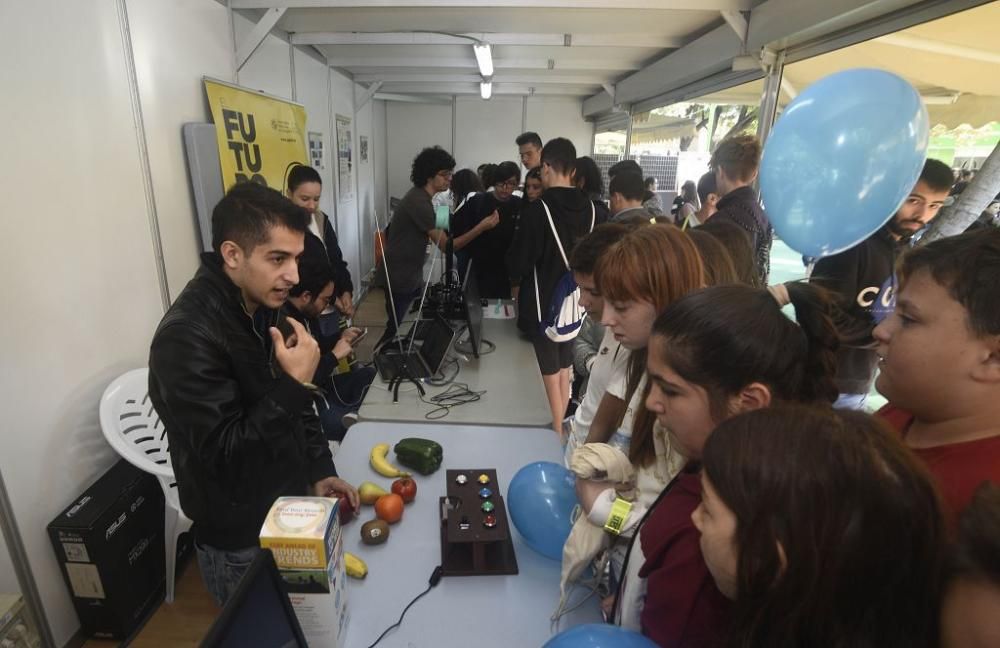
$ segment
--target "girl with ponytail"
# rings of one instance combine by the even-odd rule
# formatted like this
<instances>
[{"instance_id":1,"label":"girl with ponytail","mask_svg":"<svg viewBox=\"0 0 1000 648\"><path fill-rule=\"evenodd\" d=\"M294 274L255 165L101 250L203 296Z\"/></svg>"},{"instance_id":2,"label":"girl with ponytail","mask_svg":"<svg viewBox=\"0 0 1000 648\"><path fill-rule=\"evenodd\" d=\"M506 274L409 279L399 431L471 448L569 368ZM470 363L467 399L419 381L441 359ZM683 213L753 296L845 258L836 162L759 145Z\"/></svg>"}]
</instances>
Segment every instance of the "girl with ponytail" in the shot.
<instances>
[{"instance_id":1,"label":"girl with ponytail","mask_svg":"<svg viewBox=\"0 0 1000 648\"><path fill-rule=\"evenodd\" d=\"M699 534L690 517L701 501L700 460L705 443L716 426L733 416L781 402L831 404L837 397L834 354L839 338L830 316L832 305L822 292L807 284L788 284L788 298L795 308L797 323L784 315L776 299L767 290L736 284L706 288L677 299L656 319L649 342L644 407L636 414L635 431L647 425L668 437L673 451L685 458L682 469L645 513L630 545L615 608L615 621L626 627L637 628L660 645L694 647L715 645L725 633L729 604L714 583L699 549Z\"/></svg>"}]
</instances>

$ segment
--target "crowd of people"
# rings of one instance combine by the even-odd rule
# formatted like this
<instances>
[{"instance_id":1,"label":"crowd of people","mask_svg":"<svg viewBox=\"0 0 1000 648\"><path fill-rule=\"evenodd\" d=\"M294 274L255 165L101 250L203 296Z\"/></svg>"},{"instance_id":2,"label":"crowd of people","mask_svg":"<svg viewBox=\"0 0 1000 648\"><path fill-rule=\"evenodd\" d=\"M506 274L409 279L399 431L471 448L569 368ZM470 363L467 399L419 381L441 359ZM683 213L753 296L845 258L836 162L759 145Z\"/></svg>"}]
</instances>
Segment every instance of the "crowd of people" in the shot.
<instances>
[{"instance_id":1,"label":"crowd of people","mask_svg":"<svg viewBox=\"0 0 1000 648\"><path fill-rule=\"evenodd\" d=\"M737 136L719 143L703 178L684 183L672 214L664 214L649 179L632 159L611 166L606 192L599 166L567 140L524 133L515 142L520 160L455 171L455 158L439 147L424 148L412 162L412 187L395 209L384 237L386 343L420 292L428 243L455 252L459 272L476 282L483 297L516 300L518 328L532 344L567 467L574 472L581 515L603 538L599 546L570 537L564 550L571 578L594 564L607 621L644 634L660 646L986 646L1000 643L1000 265L1000 230L984 227L919 246L909 245L952 193L955 177L945 164L929 159L909 196L882 229L849 250L817 261L808 281L768 285L773 231L753 188L762 148L755 136ZM344 418L365 394L372 371L337 372L360 332L322 314L351 314L353 288L332 227L317 206L322 188L316 171L301 165L290 170L286 196L251 183L233 187L213 211L213 248L154 334L150 357L150 396L167 429L182 506L196 523L198 560L212 595L224 603L256 550L256 531L275 496L307 493L339 494L357 506L356 488L338 477L327 440L344 437ZM567 335L543 311L573 297L588 316ZM872 383L890 404L874 415L862 411ZM449 197L447 224L434 210L442 193Z\"/></svg>"}]
</instances>

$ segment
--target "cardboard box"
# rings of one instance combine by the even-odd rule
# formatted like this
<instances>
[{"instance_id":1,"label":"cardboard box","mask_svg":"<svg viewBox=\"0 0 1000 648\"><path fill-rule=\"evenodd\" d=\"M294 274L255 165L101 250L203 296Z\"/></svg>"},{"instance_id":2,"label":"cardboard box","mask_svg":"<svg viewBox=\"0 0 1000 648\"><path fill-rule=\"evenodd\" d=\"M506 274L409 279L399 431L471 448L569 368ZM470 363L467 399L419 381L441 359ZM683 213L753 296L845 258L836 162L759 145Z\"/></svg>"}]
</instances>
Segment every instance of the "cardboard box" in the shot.
<instances>
[{"instance_id":1,"label":"cardboard box","mask_svg":"<svg viewBox=\"0 0 1000 648\"><path fill-rule=\"evenodd\" d=\"M48 525L48 533L85 633L94 637L124 640L138 630L163 599L165 590L164 531L164 497L157 479L121 459Z\"/></svg>"},{"instance_id":2,"label":"cardboard box","mask_svg":"<svg viewBox=\"0 0 1000 648\"><path fill-rule=\"evenodd\" d=\"M0 646L14 648L39 648L41 642L34 619L24 604L21 596L12 594L0 594Z\"/></svg>"},{"instance_id":3,"label":"cardboard box","mask_svg":"<svg viewBox=\"0 0 1000 648\"><path fill-rule=\"evenodd\" d=\"M305 636L311 648L342 648L348 618L343 545L339 520L339 500L335 498L297 497L283 497L276 500L265 520L260 533L260 546L272 551L279 570L288 587L289 597Z\"/></svg>"}]
</instances>

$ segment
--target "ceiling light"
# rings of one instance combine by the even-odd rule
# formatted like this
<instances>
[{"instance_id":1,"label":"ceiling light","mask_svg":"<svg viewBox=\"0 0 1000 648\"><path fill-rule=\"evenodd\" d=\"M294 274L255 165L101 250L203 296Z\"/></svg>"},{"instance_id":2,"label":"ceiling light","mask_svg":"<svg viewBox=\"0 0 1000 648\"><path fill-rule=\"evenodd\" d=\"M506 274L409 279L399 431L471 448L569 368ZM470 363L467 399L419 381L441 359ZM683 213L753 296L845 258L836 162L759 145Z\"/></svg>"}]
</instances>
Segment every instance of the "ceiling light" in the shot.
<instances>
[{"instance_id":1,"label":"ceiling light","mask_svg":"<svg viewBox=\"0 0 1000 648\"><path fill-rule=\"evenodd\" d=\"M484 81L480 83L480 90L482 99L487 100L491 98L492 94L492 81Z\"/></svg>"},{"instance_id":2,"label":"ceiling light","mask_svg":"<svg viewBox=\"0 0 1000 648\"><path fill-rule=\"evenodd\" d=\"M484 77L490 77L494 74L494 69L490 44L481 42L474 45L473 47L480 73Z\"/></svg>"}]
</instances>

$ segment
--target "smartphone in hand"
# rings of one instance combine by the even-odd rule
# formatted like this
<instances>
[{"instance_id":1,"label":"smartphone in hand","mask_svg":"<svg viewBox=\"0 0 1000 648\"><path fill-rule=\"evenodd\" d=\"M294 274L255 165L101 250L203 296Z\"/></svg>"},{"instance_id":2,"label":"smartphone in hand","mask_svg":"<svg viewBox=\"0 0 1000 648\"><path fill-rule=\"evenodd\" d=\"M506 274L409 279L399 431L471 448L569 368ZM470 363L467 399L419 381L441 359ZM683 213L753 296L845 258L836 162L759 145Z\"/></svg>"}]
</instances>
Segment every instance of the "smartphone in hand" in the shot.
<instances>
[{"instance_id":1,"label":"smartphone in hand","mask_svg":"<svg viewBox=\"0 0 1000 648\"><path fill-rule=\"evenodd\" d=\"M286 317L281 317L277 322L276 326L282 335L287 346L294 346L296 341L294 329Z\"/></svg>"},{"instance_id":2,"label":"smartphone in hand","mask_svg":"<svg viewBox=\"0 0 1000 648\"><path fill-rule=\"evenodd\" d=\"M369 331L366 326L357 337L352 340L351 345L352 347L356 346L361 340L365 338Z\"/></svg>"}]
</instances>

